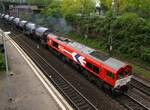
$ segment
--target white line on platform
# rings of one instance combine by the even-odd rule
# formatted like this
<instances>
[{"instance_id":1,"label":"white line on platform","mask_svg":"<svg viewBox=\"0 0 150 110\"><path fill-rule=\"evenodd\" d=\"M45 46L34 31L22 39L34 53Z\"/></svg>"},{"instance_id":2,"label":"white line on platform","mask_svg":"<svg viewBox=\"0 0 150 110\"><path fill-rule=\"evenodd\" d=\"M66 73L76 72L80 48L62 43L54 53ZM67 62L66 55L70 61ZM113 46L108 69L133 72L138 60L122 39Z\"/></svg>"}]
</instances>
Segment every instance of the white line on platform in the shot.
<instances>
[{"instance_id":1,"label":"white line on platform","mask_svg":"<svg viewBox=\"0 0 150 110\"><path fill-rule=\"evenodd\" d=\"M29 57L18 45L16 42L14 42L7 34L7 37L6 35L7 39L11 39L8 41L10 41L21 55L25 60L34 72L39 79L43 84L48 91L54 99L58 104L62 110L73 110L73 109L64 98L52 84L53 83L49 83L51 82L44 76L42 72Z\"/></svg>"}]
</instances>

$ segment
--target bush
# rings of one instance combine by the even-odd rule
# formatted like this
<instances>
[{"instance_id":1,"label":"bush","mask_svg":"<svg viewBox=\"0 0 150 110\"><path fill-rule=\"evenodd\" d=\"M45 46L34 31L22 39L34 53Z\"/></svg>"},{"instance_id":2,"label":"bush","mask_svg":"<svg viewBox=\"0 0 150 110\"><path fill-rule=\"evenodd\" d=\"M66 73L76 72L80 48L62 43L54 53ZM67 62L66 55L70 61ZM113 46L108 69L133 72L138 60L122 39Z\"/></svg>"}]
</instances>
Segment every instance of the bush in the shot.
<instances>
[{"instance_id":1,"label":"bush","mask_svg":"<svg viewBox=\"0 0 150 110\"><path fill-rule=\"evenodd\" d=\"M4 57L2 53L0 53L0 69L1 71L5 69Z\"/></svg>"},{"instance_id":2,"label":"bush","mask_svg":"<svg viewBox=\"0 0 150 110\"><path fill-rule=\"evenodd\" d=\"M114 45L118 51L120 51L122 53L131 55L132 57L136 57L141 58L140 56L144 56L142 58L144 61L148 61L147 54L147 50L146 53L143 53L144 50L141 49L141 47L145 48L149 45L150 39L149 37L150 33L149 23L146 21L140 18L137 14L133 13L125 13L117 18L115 22L115 35L113 39L119 41L115 44Z\"/></svg>"},{"instance_id":3,"label":"bush","mask_svg":"<svg viewBox=\"0 0 150 110\"><path fill-rule=\"evenodd\" d=\"M148 62L150 62L150 48L143 48L143 52L141 56L142 59Z\"/></svg>"}]
</instances>

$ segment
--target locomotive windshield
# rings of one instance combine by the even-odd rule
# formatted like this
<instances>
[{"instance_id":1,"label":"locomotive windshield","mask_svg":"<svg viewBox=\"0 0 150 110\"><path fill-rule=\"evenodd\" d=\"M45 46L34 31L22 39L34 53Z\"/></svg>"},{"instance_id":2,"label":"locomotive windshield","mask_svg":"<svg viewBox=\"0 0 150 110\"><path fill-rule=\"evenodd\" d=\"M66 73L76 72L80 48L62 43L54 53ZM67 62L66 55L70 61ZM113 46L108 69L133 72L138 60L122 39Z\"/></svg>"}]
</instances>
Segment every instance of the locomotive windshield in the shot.
<instances>
[{"instance_id":1,"label":"locomotive windshield","mask_svg":"<svg viewBox=\"0 0 150 110\"><path fill-rule=\"evenodd\" d=\"M128 71L122 71L118 73L118 75L117 79L121 79L130 75L130 72Z\"/></svg>"},{"instance_id":2,"label":"locomotive windshield","mask_svg":"<svg viewBox=\"0 0 150 110\"><path fill-rule=\"evenodd\" d=\"M120 79L124 78L124 74L125 73L121 72L119 73L117 78Z\"/></svg>"}]
</instances>

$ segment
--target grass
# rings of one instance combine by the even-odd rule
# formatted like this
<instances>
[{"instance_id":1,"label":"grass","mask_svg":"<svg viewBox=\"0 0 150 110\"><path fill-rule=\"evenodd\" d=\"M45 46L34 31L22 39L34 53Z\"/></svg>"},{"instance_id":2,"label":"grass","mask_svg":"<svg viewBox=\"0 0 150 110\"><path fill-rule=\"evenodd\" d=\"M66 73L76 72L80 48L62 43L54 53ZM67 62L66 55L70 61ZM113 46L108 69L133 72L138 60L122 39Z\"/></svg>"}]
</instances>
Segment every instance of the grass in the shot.
<instances>
[{"instance_id":1,"label":"grass","mask_svg":"<svg viewBox=\"0 0 150 110\"><path fill-rule=\"evenodd\" d=\"M142 78L147 79L145 80L150 80L150 71L144 69L139 66L133 64L132 67L133 65L133 71L135 74L136 75L141 77Z\"/></svg>"},{"instance_id":2,"label":"grass","mask_svg":"<svg viewBox=\"0 0 150 110\"><path fill-rule=\"evenodd\" d=\"M146 63L144 64L144 62L141 63L139 60L135 60L134 58L127 56L129 55L119 54L121 55L115 54L114 56L123 61L127 62L132 65L133 69L133 73L137 76L138 76L147 80L150 80L150 71L146 69L141 67L141 66L138 65L142 65L141 64L143 65L149 65ZM88 38L86 39L78 35L71 33L70 35L69 33L69 38L70 38L83 44L96 49L101 51L105 53L107 53L106 48L106 44L103 40L97 39L90 39Z\"/></svg>"},{"instance_id":3,"label":"grass","mask_svg":"<svg viewBox=\"0 0 150 110\"><path fill-rule=\"evenodd\" d=\"M0 53L0 71L4 71L5 69L5 65L4 54L2 53Z\"/></svg>"}]
</instances>

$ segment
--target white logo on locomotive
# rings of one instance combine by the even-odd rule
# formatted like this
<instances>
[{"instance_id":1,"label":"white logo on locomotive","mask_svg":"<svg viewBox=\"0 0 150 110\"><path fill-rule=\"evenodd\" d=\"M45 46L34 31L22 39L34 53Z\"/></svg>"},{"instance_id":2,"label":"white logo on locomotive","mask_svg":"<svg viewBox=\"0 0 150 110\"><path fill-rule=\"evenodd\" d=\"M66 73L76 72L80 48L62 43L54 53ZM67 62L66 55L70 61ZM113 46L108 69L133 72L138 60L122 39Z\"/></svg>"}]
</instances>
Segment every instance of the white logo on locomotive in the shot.
<instances>
[{"instance_id":1,"label":"white logo on locomotive","mask_svg":"<svg viewBox=\"0 0 150 110\"><path fill-rule=\"evenodd\" d=\"M84 62L85 57L78 55L80 54L74 53L76 52L71 53L64 49L64 47L60 46L59 45L59 49L62 51L67 53L71 55L74 60L79 63L83 66L85 66L86 62L85 60Z\"/></svg>"},{"instance_id":2,"label":"white logo on locomotive","mask_svg":"<svg viewBox=\"0 0 150 110\"><path fill-rule=\"evenodd\" d=\"M85 60L84 62L85 57L81 56L78 54L74 52L71 54L74 60L79 63L83 66L85 66L86 62Z\"/></svg>"}]
</instances>

